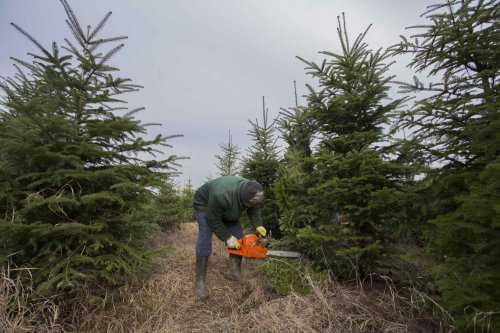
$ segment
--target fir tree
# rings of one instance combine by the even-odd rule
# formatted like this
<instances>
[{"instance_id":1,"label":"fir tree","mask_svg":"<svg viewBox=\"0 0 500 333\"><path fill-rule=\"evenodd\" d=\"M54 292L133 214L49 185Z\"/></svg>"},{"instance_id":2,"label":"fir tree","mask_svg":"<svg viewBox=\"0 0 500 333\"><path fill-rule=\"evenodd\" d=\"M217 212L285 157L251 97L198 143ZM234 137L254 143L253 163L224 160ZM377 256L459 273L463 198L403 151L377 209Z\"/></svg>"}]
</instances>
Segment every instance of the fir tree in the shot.
<instances>
[{"instance_id":1,"label":"fir tree","mask_svg":"<svg viewBox=\"0 0 500 333\"><path fill-rule=\"evenodd\" d=\"M222 155L215 155L218 161L216 166L219 171L219 175L222 176L238 175L240 171L239 158L240 152L240 148L232 142L232 136L229 130L228 142L220 142L219 146L222 152Z\"/></svg>"},{"instance_id":2,"label":"fir tree","mask_svg":"<svg viewBox=\"0 0 500 333\"><path fill-rule=\"evenodd\" d=\"M426 74L431 83L425 84L415 77L413 84L402 83L402 92L419 94L414 107L401 115L400 126L411 130L412 134L408 141L425 156L432 170L427 175L425 182L428 188L425 194L430 201L425 210L429 211L427 218L435 228L429 235L432 242L431 251L439 262L434 270L437 284L443 293L444 304L456 313L458 325L463 329L467 324L487 327L492 324L494 330L500 330L498 281L500 276L500 257L498 251L500 228L498 221L498 170L500 143L499 97L500 39L498 1L466 1L450 0L431 6L425 14L430 21L428 25L412 27L419 30L409 39L402 37L401 43L393 48L396 53L413 55L413 59L409 65L419 73Z\"/></svg>"},{"instance_id":3,"label":"fir tree","mask_svg":"<svg viewBox=\"0 0 500 333\"><path fill-rule=\"evenodd\" d=\"M288 146L285 156L290 155L297 155L304 158L311 156L312 152L311 146L314 135L316 129L313 121L307 108L299 106L297 98L296 83L294 80L295 103L295 107L287 109L282 109L281 116L277 121L278 128L281 134L281 136Z\"/></svg>"},{"instance_id":4,"label":"fir tree","mask_svg":"<svg viewBox=\"0 0 500 333\"><path fill-rule=\"evenodd\" d=\"M277 170L279 165L277 139L274 134L276 119L269 123L268 118L268 111L265 106L265 100L263 96L262 125L256 118L255 122L249 121L251 128L248 135L250 135L254 143L248 150L249 156L243 159L242 176L248 179L256 180L261 183L264 189L264 198L262 203L260 204L263 218L266 228L270 229L275 237L280 237L278 221L278 210L273 193L271 189L277 179Z\"/></svg>"},{"instance_id":5,"label":"fir tree","mask_svg":"<svg viewBox=\"0 0 500 333\"><path fill-rule=\"evenodd\" d=\"M185 222L194 220L194 213L193 209L192 202L195 192L195 190L193 186L190 177L187 183L183 187L180 192L180 204L182 208L181 222Z\"/></svg>"},{"instance_id":6,"label":"fir tree","mask_svg":"<svg viewBox=\"0 0 500 333\"><path fill-rule=\"evenodd\" d=\"M40 54L32 54L33 62L12 58L19 73L13 78L6 78L0 86L4 92L0 116L0 255L3 260L9 259L19 266L33 267L33 280L39 293L48 294L84 290L96 285L102 286L119 284L124 277L148 265L152 252L145 249L147 239L154 227L155 212L149 208L153 198L153 189L161 184L174 170L176 157L144 160L141 156L158 154L160 146L170 146L166 141L174 136L165 137L159 134L152 139L144 138L147 126L133 116L144 108L129 110L121 106L123 94L136 91L140 88L128 79L115 76L117 69L110 65L110 60L124 45L120 44L126 37L103 38L100 33L110 17L111 11L94 27L83 28L66 0L60 0L68 17L66 21L75 40L65 39L65 45L60 47L54 42L50 51L19 26L12 24L20 33L29 39L38 47Z\"/></svg>"},{"instance_id":7,"label":"fir tree","mask_svg":"<svg viewBox=\"0 0 500 333\"><path fill-rule=\"evenodd\" d=\"M331 267L339 272L346 272L354 267L362 271L370 268L384 247L383 241L399 223L401 218L397 205L401 198L399 178L399 166L387 159L388 148L380 143L387 141L382 127L388 123L388 117L400 105L401 100L387 101L390 77L384 75L390 64L386 63L390 53L382 50L372 51L364 41L368 29L357 37L352 44L348 37L344 17L337 29L342 48L342 53L320 52L328 57L321 65L303 60L308 66L309 73L318 81L320 89L316 91L309 86L308 110L316 126L319 140L318 150L313 156L315 165L311 175L313 179L307 193L312 202L308 207L311 222L296 232L297 236L307 247L308 253L320 262L326 260Z\"/></svg>"},{"instance_id":8,"label":"fir tree","mask_svg":"<svg viewBox=\"0 0 500 333\"><path fill-rule=\"evenodd\" d=\"M165 232L179 227L181 223L191 221L193 218L192 200L194 195L194 190L190 178L187 183L182 189L178 188L173 180L169 180L159 187L160 191L155 197L154 205L154 209L158 212L157 217L157 223Z\"/></svg>"},{"instance_id":9,"label":"fir tree","mask_svg":"<svg viewBox=\"0 0 500 333\"><path fill-rule=\"evenodd\" d=\"M208 175L207 175L205 180L206 182L211 180L215 178L214 177L213 174L209 171Z\"/></svg>"},{"instance_id":10,"label":"fir tree","mask_svg":"<svg viewBox=\"0 0 500 333\"><path fill-rule=\"evenodd\" d=\"M309 111L306 107L298 105L296 88L294 80L295 96L295 107L287 109L283 109L277 121L277 127L280 132L282 139L287 143L287 149L278 169L278 180L274 185L273 190L280 213L279 226L283 237L281 241L286 248L294 248L299 250L303 249L303 244L296 238L298 230L311 223L314 218L308 209L312 204L312 198L304 194L306 190L312 186L311 173L313 169L311 144L315 133L315 127Z\"/></svg>"}]
</instances>

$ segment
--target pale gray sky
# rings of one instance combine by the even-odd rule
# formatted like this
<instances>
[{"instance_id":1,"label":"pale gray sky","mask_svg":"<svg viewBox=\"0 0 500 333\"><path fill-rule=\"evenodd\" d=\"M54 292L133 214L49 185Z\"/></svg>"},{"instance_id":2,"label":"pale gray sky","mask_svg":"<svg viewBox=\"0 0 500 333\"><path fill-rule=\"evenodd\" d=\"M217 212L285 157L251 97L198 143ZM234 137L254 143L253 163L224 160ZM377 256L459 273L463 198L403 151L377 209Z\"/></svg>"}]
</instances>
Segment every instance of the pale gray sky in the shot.
<instances>
[{"instance_id":1,"label":"pale gray sky","mask_svg":"<svg viewBox=\"0 0 500 333\"><path fill-rule=\"evenodd\" d=\"M309 60L320 61L323 57L316 52L326 50L339 52L340 47L336 32L337 16L345 12L348 24L348 31L353 38L373 24L366 40L372 49L388 46L398 41L401 34L408 35L404 27L424 22L419 16L434 1L424 0L221 0L89 0L83 1L69 0L82 26L95 26L108 11L114 12L100 36L107 37L127 35L126 47L109 62L120 68L122 76L130 77L134 82L146 86L140 92L127 96L130 108L143 106L147 109L137 116L145 122L161 122L163 127L149 127L150 136L160 132L165 135L180 134L185 136L171 141L174 146L165 153L189 156L191 160L184 160L178 183L182 186L189 177L196 187L202 184L209 174L216 175L215 155L220 153L219 142L226 142L230 129L235 143L243 150L251 145L248 119L261 118L261 98L265 95L270 117L276 117L281 107L287 108L294 105L293 80L297 81L299 96L306 93L305 84L314 82L305 73L303 63L296 59L297 55ZM62 45L65 37L72 37L65 23L66 18L62 5L57 0L0 0L0 76L10 76L15 73L10 56L31 60L26 53L35 49L32 43L10 26L10 22L16 23L48 48L53 40ZM406 62L402 59L393 66L392 72L402 81L414 75L404 67Z\"/></svg>"}]
</instances>

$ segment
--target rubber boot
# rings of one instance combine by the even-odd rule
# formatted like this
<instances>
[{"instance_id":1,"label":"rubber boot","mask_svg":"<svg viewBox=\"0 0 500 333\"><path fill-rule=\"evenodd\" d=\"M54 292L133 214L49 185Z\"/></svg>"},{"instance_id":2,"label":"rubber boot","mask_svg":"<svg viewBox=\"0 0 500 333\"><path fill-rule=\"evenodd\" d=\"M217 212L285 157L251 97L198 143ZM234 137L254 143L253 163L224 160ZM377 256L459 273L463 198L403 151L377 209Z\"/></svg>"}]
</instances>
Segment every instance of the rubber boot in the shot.
<instances>
[{"instance_id":1,"label":"rubber boot","mask_svg":"<svg viewBox=\"0 0 500 333\"><path fill-rule=\"evenodd\" d=\"M233 254L229 254L229 265L231 277L232 279L241 283L247 283L249 282L241 273L242 256L237 255Z\"/></svg>"},{"instance_id":2,"label":"rubber boot","mask_svg":"<svg viewBox=\"0 0 500 333\"><path fill-rule=\"evenodd\" d=\"M196 294L199 298L203 300L208 298L208 290L207 290L205 282L208 265L208 257L203 257L197 256L196 259L196 275L195 290Z\"/></svg>"}]
</instances>

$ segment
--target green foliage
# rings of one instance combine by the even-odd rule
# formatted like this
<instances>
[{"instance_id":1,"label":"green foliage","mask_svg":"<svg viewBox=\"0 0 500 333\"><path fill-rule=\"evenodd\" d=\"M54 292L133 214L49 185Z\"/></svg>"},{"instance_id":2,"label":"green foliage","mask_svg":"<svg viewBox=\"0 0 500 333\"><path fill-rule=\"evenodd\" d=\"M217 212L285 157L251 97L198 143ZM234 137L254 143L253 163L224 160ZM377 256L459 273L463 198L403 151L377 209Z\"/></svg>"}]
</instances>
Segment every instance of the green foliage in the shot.
<instances>
[{"instance_id":1,"label":"green foliage","mask_svg":"<svg viewBox=\"0 0 500 333\"><path fill-rule=\"evenodd\" d=\"M156 222L162 230L167 231L173 229L177 229L181 223L191 221L194 219L192 202L194 194L194 190L189 180L188 184L181 189L177 189L173 182L168 182L160 187L160 193L156 195L154 203L155 209L158 213L157 220Z\"/></svg>"},{"instance_id":2,"label":"green foliage","mask_svg":"<svg viewBox=\"0 0 500 333\"><path fill-rule=\"evenodd\" d=\"M305 250L305 245L298 241L296 235L300 229L310 224L316 217L309 208L313 205L314 198L308 195L304 190L311 187L311 181L310 173L306 171L311 164L311 157L303 157L299 152L289 149L278 170L279 176L278 180L274 185L273 190L280 213L280 218L279 222L282 238L280 243L286 248L301 250Z\"/></svg>"},{"instance_id":3,"label":"green foliage","mask_svg":"<svg viewBox=\"0 0 500 333\"><path fill-rule=\"evenodd\" d=\"M317 269L317 266L307 261L298 263L292 260L278 259L270 258L258 267L263 272L270 278L269 281L274 291L279 295L284 296L292 292L297 294L304 295L310 292L311 286L306 277L310 278L312 281L319 282L328 280L328 272Z\"/></svg>"},{"instance_id":4,"label":"green foliage","mask_svg":"<svg viewBox=\"0 0 500 333\"><path fill-rule=\"evenodd\" d=\"M32 267L33 283L38 293L46 295L67 295L88 289L96 294L100 288L121 283L126 276L148 267L153 253L147 249L147 240L155 228L154 190L169 178L176 165L176 156L154 160L144 160L141 156L160 154L159 146L170 146L166 141L176 136L165 137L160 134L151 139L144 139L147 124L143 124L133 116L140 108L126 112L126 108L115 106L122 94L138 90L139 86L124 78L114 76L115 69L108 64L110 60L124 45L105 47L121 41L127 37L103 38L98 35L112 13L107 14L95 28L88 27L85 33L69 5L63 0L63 5L68 17L68 25L76 43L66 40L66 45L60 48L55 42L50 52L16 24L11 24L39 48L40 55L32 54L34 59L31 63L14 58L19 73L13 78L7 78L0 86L4 93L0 113L0 237L0 259L10 259L17 267Z\"/></svg>"},{"instance_id":5,"label":"green foliage","mask_svg":"<svg viewBox=\"0 0 500 333\"><path fill-rule=\"evenodd\" d=\"M400 115L399 128L410 129L411 135L407 139L407 146L427 160L430 167L424 182L422 195L427 196L421 209L423 218L431 223L427 233L429 240L429 252L435 255L439 263L434 269L436 283L442 292L443 305L453 311L460 329L487 330L490 323L493 330L500 330L498 315L500 309L497 283L500 273L498 246L498 217L498 170L500 138L498 87L500 60L498 56L499 44L499 24L500 14L497 1L465 1L452 0L429 7L426 16L431 21L428 25L413 27L418 30L411 39L404 38L393 50L398 54L409 54L414 57L409 66L428 76L429 83L425 84L416 77L413 83L401 83L402 91L407 94L419 94L414 107Z\"/></svg>"},{"instance_id":6,"label":"green foliage","mask_svg":"<svg viewBox=\"0 0 500 333\"><path fill-rule=\"evenodd\" d=\"M401 83L402 93L426 93L428 97L419 99L411 110L402 114L400 128L409 128L416 132L411 136L414 148L424 152L428 161L441 163L452 168L483 166L497 156L499 143L498 134L498 23L499 14L496 1L482 1L477 4L473 1L458 1L454 0L431 6L427 13L432 25L422 27L418 26L412 28L421 28L412 41L405 38L393 50L399 54L410 54L414 57L409 66L423 72L435 80L426 85L416 77L414 83Z\"/></svg>"},{"instance_id":7,"label":"green foliage","mask_svg":"<svg viewBox=\"0 0 500 333\"><path fill-rule=\"evenodd\" d=\"M248 179L256 180L263 186L264 192L263 202L259 205L261 210L264 225L267 229L272 231L273 236L277 238L281 238L278 219L278 209L272 188L277 179L279 162L278 153L278 149L274 135L276 119L268 123L268 111L265 107L265 101L263 96L262 125L256 118L255 122L249 121L252 127L248 132L254 142L253 146L248 149L249 155L244 158L242 168L242 176Z\"/></svg>"},{"instance_id":8,"label":"green foliage","mask_svg":"<svg viewBox=\"0 0 500 333\"><path fill-rule=\"evenodd\" d=\"M273 191L280 213L279 224L282 238L280 242L285 248L301 250L303 247L297 240L296 236L298 229L309 224L313 218L307 208L313 199L303 191L311 186L311 179L310 174L313 168L311 144L313 137L315 128L311 117L307 108L301 107L296 103L295 107L283 111L277 121L278 129L288 146L287 150L278 168L278 179L273 187Z\"/></svg>"},{"instance_id":9,"label":"green foliage","mask_svg":"<svg viewBox=\"0 0 500 333\"><path fill-rule=\"evenodd\" d=\"M281 116L277 121L278 128L281 134L281 136L288 145L287 153L285 155L285 163L287 158L294 159L297 157L310 157L312 152L311 145L315 131L315 125L308 109L304 107L296 106L295 108L291 108L287 110L282 110ZM307 163L303 165L307 170L311 170L311 165ZM297 155L288 157L287 155Z\"/></svg>"},{"instance_id":10,"label":"green foliage","mask_svg":"<svg viewBox=\"0 0 500 333\"><path fill-rule=\"evenodd\" d=\"M288 238L318 263L325 264L339 273L348 273L354 267L357 271L370 268L378 254L383 250L385 238L392 235L394 227L398 225L403 217L397 207L402 197L400 179L403 166L386 160L386 156L392 151L387 147L378 147L378 143L387 139L383 134L382 125L387 124L389 117L403 101L399 100L386 103L390 77L383 77L388 68L385 62L389 56L389 52L371 51L363 40L368 30L361 34L351 45L343 24L339 21L338 31L343 53L321 52L329 57L320 64L303 60L308 66L309 73L318 81L320 89L316 91L309 86L308 105L302 112L288 115L301 118L302 130L295 130L293 121L283 121L288 137L286 141L295 145L289 148L276 190L282 214L281 227ZM312 136L319 137L319 149L313 154L310 145Z\"/></svg>"},{"instance_id":11,"label":"green foliage","mask_svg":"<svg viewBox=\"0 0 500 333\"><path fill-rule=\"evenodd\" d=\"M500 328L500 291L497 284L500 279L500 249L498 245L500 234L500 163L490 163L481 174L478 181L471 181L468 185L470 192L457 198L460 202L458 209L439 216L430 222L437 226L435 238L435 250L444 257L434 268L435 275L438 287L443 293L443 300L449 309L457 313L465 313L465 318L458 318L459 326L463 327L472 322L479 313L497 312L480 320L476 319L476 325L485 329L490 323L494 329Z\"/></svg>"},{"instance_id":12,"label":"green foliage","mask_svg":"<svg viewBox=\"0 0 500 333\"><path fill-rule=\"evenodd\" d=\"M240 149L237 145L233 144L232 139L231 133L229 131L228 141L227 143L221 142L219 146L223 155L215 155L218 161L216 166L219 171L219 176L231 176L238 175L240 171L240 166L238 160L240 153Z\"/></svg>"}]
</instances>

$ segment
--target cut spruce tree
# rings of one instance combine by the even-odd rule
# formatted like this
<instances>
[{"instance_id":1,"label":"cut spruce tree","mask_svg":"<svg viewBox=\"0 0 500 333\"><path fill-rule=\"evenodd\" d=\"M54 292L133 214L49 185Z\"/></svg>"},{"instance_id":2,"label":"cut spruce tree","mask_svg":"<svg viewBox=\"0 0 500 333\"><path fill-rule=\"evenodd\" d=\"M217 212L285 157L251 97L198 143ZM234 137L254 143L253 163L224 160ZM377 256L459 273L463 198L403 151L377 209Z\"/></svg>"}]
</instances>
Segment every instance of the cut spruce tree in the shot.
<instances>
[{"instance_id":1,"label":"cut spruce tree","mask_svg":"<svg viewBox=\"0 0 500 333\"><path fill-rule=\"evenodd\" d=\"M31 54L32 62L13 58L18 73L15 77L4 79L0 119L0 253L2 261L11 260L16 266L30 268L36 290L41 294L50 295L86 290L118 284L127 276L149 265L152 252L146 249L146 241L154 227L155 211L150 208L155 189L167 180L177 165L175 156L159 159L154 158L173 136L158 135L151 139L145 139L146 125L133 116L144 108L129 110L123 106L122 95L138 90L140 86L116 75L118 69L110 66L110 60L124 45L120 44L126 37L105 38L99 36L111 13L107 14L94 28L82 26L66 1L62 0L73 42L66 38L64 47L53 43L51 48L46 48L19 26L11 25L38 47L38 54Z\"/></svg>"},{"instance_id":2,"label":"cut spruce tree","mask_svg":"<svg viewBox=\"0 0 500 333\"><path fill-rule=\"evenodd\" d=\"M303 60L308 65L307 70L317 81L318 89L309 88L307 111L315 126L315 135L318 141L317 149L312 155L314 166L309 174L310 187L306 188L309 223L298 221L300 228L296 230L296 237L310 255L321 265L326 265L338 273L350 273L353 269L360 273L370 271L377 257L384 249L384 242L401 221L398 204L402 199L399 164L389 160L390 149L384 144L388 139L384 132L384 126L388 124L390 115L401 105L401 100L389 100L388 95L390 76L385 75L390 65L388 52L383 50L371 51L363 40L369 28L352 41L348 37L344 17L338 21L338 34L341 44L341 53L320 52L328 57L320 64Z\"/></svg>"}]
</instances>

